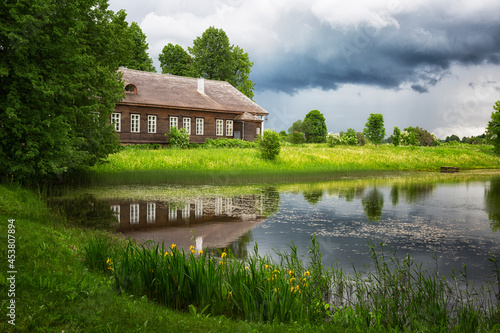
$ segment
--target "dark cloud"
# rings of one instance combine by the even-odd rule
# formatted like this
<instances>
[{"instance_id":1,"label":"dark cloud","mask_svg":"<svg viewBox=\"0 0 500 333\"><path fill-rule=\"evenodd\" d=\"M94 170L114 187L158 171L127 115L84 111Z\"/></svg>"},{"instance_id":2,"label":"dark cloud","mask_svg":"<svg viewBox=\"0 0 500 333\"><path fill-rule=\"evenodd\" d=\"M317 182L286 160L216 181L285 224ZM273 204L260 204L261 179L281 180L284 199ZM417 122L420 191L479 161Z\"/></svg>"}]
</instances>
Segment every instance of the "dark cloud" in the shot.
<instances>
[{"instance_id":1,"label":"dark cloud","mask_svg":"<svg viewBox=\"0 0 500 333\"><path fill-rule=\"evenodd\" d=\"M422 13L394 16L400 26L389 25L379 28L367 25L349 29L333 28L328 24L319 22L312 14L306 18L302 12L300 18L311 29L305 30L297 25L294 13L282 17L278 34L281 38L281 44L277 45L272 57L263 59L256 58L252 77L258 90L271 90L285 92L291 94L306 88L336 89L344 84L358 84L371 85L391 89L399 89L406 83L416 92L425 93L449 74L450 67L455 64L462 65L500 64L500 22L481 21L481 18L468 17L462 20L445 20L440 13Z\"/></svg>"}]
</instances>

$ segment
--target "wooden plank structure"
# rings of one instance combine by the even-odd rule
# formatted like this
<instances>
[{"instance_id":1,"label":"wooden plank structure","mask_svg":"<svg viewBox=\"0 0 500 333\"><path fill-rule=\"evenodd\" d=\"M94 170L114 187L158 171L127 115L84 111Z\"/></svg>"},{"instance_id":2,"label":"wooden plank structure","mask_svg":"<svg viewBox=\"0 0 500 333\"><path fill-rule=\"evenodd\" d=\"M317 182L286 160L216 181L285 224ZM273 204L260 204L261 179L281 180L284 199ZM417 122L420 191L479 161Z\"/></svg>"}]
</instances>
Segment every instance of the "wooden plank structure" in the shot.
<instances>
[{"instance_id":1,"label":"wooden plank structure","mask_svg":"<svg viewBox=\"0 0 500 333\"><path fill-rule=\"evenodd\" d=\"M268 112L227 82L146 72L124 68L120 68L125 89L125 97L116 107L111 119L122 143L127 144L166 143L165 133L169 132L171 126L184 127L190 132L190 143L204 143L207 138L235 138L253 142L263 130L263 122Z\"/></svg>"},{"instance_id":2,"label":"wooden plank structure","mask_svg":"<svg viewBox=\"0 0 500 333\"><path fill-rule=\"evenodd\" d=\"M441 167L441 172L444 173L458 173L459 171L459 167Z\"/></svg>"}]
</instances>

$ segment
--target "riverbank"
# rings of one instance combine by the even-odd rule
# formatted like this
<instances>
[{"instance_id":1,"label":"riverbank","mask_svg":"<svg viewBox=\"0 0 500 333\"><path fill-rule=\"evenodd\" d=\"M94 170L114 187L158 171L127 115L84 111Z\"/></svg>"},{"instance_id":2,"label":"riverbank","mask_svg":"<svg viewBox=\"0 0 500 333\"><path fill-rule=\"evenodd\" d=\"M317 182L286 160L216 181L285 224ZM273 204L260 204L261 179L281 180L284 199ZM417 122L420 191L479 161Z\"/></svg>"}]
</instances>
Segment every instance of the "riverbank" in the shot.
<instances>
[{"instance_id":1,"label":"riverbank","mask_svg":"<svg viewBox=\"0 0 500 333\"><path fill-rule=\"evenodd\" d=\"M374 252L374 257L381 263L376 276L368 276L371 282L367 284L366 276L350 284L337 272L334 277L341 287L337 291L342 295L353 286L365 288L362 295L377 296L372 299L366 298L362 307L346 307L333 309L331 320L335 320L335 325L328 321L316 324L283 324L278 321L268 325L228 319L218 315L200 315L200 309L189 314L175 311L149 301L143 292L139 292L139 298L116 290L116 274L124 272L123 259L119 254L112 257L110 265L116 272L92 271L89 267L85 248L91 244L91 239L105 239L114 247L120 247L121 242L112 235L103 232L69 227L66 218L49 209L40 197L15 185L0 186L0 217L4 222L13 219L16 257L13 264L16 271L15 292L15 321L17 330L32 331L109 331L128 332L181 331L200 332L205 331L238 332L256 331L269 332L297 331L358 332L401 331L403 326L424 331L437 328L454 331L494 331L499 329L498 316L499 307L493 307L487 312L480 308L472 308L469 297L475 297L473 291L462 294L469 301L448 303L450 297L439 276L420 274L409 260L395 266L387 259ZM262 262L248 268L242 262L236 264L233 277L238 279L227 283L228 288L238 282L244 283L254 269L262 275L269 269ZM287 272L281 283L296 283L289 274L297 274L309 278L309 274L301 271L300 262L286 259L281 267L275 267L280 273ZM4 274L14 268L7 267L9 263L5 259L1 264L0 283L2 295L8 295L12 285ZM139 246L135 250L120 253L134 255L129 260L138 262L146 258L155 258L152 253L145 252L141 254ZM0 238L2 244L8 244L8 223L1 223ZM1 315L5 318L10 296L1 300ZM236 290L231 295L226 288L222 300L240 297ZM0 321L0 331L12 331L12 326L5 321ZM461 310L458 314L448 309L451 304ZM142 273L161 274L155 268ZM377 286L378 281L384 281L383 288ZM228 276L231 271L224 271L223 277ZM414 283L404 284L410 277ZM290 273L291 264L294 268L294 273ZM264 279L258 283L265 283L270 280ZM165 255L157 259L167 260ZM398 286L408 287L403 291ZM311 268L311 279L315 276ZM140 280L138 286L145 286Z\"/></svg>"},{"instance_id":2,"label":"riverbank","mask_svg":"<svg viewBox=\"0 0 500 333\"><path fill-rule=\"evenodd\" d=\"M99 235L116 240L112 235L97 231L66 227L67 221L63 216L50 210L40 197L15 185L0 185L0 240L4 257L0 266L0 292L2 296L0 302L0 331L5 332L23 331L66 332L204 332L212 331L225 332L247 332L251 331L274 332L287 331L291 332L316 331L315 329L297 325L268 325L231 320L221 316L209 317L178 312L148 301L145 297L134 297L117 291L109 275L91 271L84 263L83 249L90 238ZM12 271L7 260L8 228L8 219L14 220L15 256L12 263L16 272L14 285L7 279L11 274L5 272ZM12 319L7 316L12 299L16 307L13 309L15 326L7 322ZM8 296L12 289L15 295Z\"/></svg>"},{"instance_id":3,"label":"riverbank","mask_svg":"<svg viewBox=\"0 0 500 333\"><path fill-rule=\"evenodd\" d=\"M252 182L272 182L302 180L318 180L357 174L374 172L413 171L439 171L442 166L457 167L461 170L492 169L500 169L500 156L494 155L492 146L479 146L465 145L430 147L395 147L391 145L371 146L339 146L331 148L321 144L310 144L297 146L284 146L276 162L263 160L258 150L251 148L246 149L230 148L225 149L205 148L184 150L174 149L145 150L135 149L126 149L109 157L106 163L94 167L89 170L87 177L94 184L152 184L159 183L184 184L242 184Z\"/></svg>"}]
</instances>

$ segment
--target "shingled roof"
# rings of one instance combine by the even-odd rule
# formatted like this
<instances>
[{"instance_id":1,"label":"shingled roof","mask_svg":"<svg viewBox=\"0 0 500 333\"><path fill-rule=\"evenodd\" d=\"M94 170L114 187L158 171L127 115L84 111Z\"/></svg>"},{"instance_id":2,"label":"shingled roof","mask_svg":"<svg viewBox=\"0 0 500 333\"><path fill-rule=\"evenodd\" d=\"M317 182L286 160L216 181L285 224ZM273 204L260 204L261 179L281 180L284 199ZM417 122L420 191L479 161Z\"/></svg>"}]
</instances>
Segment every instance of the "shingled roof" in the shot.
<instances>
[{"instance_id":1,"label":"shingled roof","mask_svg":"<svg viewBox=\"0 0 500 333\"><path fill-rule=\"evenodd\" d=\"M136 93L127 93L125 98L120 104L156 106L161 107L201 110L242 113L246 112L255 115L267 115L268 112L250 99L227 82L223 81L208 80L204 80L204 93L198 91L198 79L194 78L146 72L124 68L119 69L123 74L122 79L126 85L131 84L136 87Z\"/></svg>"}]
</instances>

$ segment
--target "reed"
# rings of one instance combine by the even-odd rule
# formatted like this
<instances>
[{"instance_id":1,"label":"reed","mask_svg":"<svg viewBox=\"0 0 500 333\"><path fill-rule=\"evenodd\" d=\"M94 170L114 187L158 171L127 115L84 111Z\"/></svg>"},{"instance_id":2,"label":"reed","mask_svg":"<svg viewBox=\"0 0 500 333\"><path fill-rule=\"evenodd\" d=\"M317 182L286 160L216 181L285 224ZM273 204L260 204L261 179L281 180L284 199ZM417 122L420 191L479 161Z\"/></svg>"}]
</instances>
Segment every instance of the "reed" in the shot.
<instances>
[{"instance_id":1,"label":"reed","mask_svg":"<svg viewBox=\"0 0 500 333\"><path fill-rule=\"evenodd\" d=\"M139 296L144 295L150 299L173 309L258 322L298 323L302 325L333 325L337 328L352 330L373 329L387 331L437 331L488 332L500 329L500 305L494 302L495 286L476 286L468 284L466 267L450 282L436 271L425 271L408 256L400 258L382 243L378 246L369 243L373 265L371 269L355 269L352 276L345 274L342 268L323 268L320 247L313 234L307 260L299 258L296 247L292 244L289 252L278 252L278 261L259 255L257 246L248 259L236 259L227 251L216 253L205 251L197 253L192 246L188 253L172 244L169 248L152 243L138 244L129 241L113 259L108 270L112 270L118 288ZM494 276L497 283L499 269L496 260L492 258Z\"/></svg>"}]
</instances>

